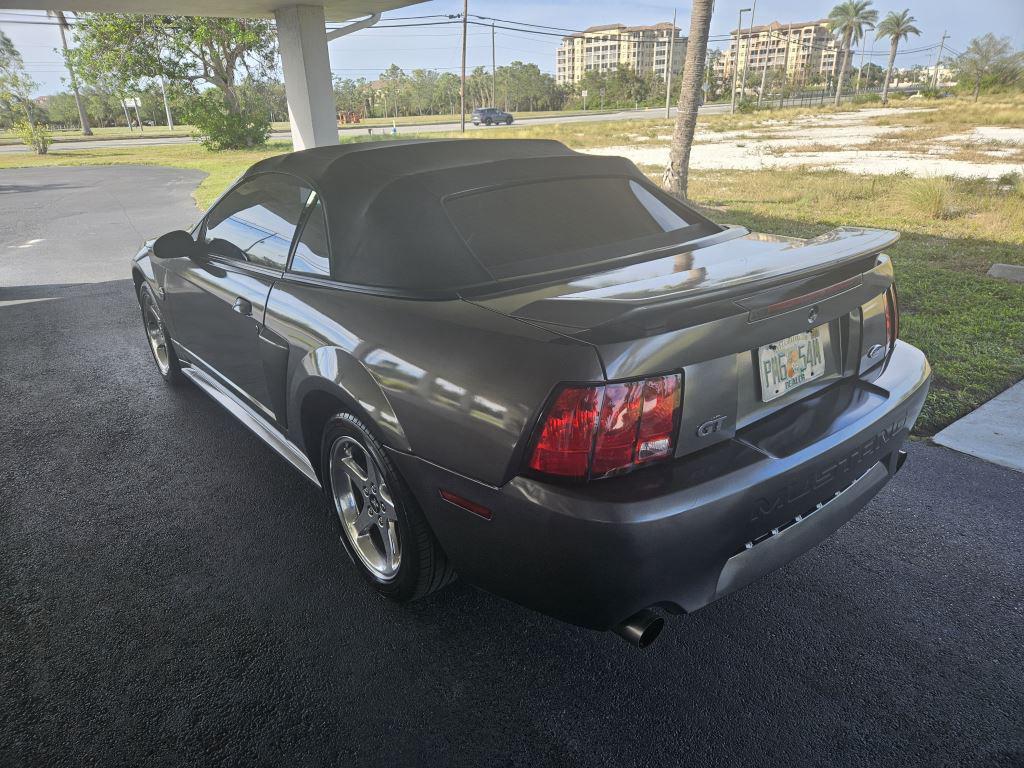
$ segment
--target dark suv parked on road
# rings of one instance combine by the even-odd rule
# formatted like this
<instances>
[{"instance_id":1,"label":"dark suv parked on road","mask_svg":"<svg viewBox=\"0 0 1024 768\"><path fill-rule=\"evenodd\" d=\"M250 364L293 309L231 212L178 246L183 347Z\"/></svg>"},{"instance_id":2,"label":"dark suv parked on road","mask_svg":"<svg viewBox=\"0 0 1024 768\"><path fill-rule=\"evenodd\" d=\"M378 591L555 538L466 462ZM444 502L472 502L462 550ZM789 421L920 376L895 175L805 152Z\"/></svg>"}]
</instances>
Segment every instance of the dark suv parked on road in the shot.
<instances>
[{"instance_id":1,"label":"dark suv parked on road","mask_svg":"<svg viewBox=\"0 0 1024 768\"><path fill-rule=\"evenodd\" d=\"M513 121L513 115L496 108L478 108L473 110L472 119L472 124L477 125L483 124L488 125L503 123L507 125L511 125Z\"/></svg>"}]
</instances>

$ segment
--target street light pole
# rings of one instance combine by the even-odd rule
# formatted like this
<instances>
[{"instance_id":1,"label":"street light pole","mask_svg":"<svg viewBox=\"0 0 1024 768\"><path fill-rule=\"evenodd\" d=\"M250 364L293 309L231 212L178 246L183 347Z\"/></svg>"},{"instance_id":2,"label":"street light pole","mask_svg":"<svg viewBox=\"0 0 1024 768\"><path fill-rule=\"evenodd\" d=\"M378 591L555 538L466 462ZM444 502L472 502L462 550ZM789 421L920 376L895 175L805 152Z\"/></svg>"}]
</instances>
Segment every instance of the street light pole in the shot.
<instances>
[{"instance_id":1,"label":"street light pole","mask_svg":"<svg viewBox=\"0 0 1024 768\"><path fill-rule=\"evenodd\" d=\"M737 78L739 70L739 59L740 43L742 31L742 17L743 13L752 10L749 8L740 8L739 13L736 35L736 47L733 65L733 83L731 103L731 112L735 114L736 106L736 100Z\"/></svg>"},{"instance_id":2,"label":"street light pole","mask_svg":"<svg viewBox=\"0 0 1024 768\"><path fill-rule=\"evenodd\" d=\"M461 58L460 102L460 128L461 132L465 132L465 101L466 67L467 34L468 20L468 0L464 0Z\"/></svg>"}]
</instances>

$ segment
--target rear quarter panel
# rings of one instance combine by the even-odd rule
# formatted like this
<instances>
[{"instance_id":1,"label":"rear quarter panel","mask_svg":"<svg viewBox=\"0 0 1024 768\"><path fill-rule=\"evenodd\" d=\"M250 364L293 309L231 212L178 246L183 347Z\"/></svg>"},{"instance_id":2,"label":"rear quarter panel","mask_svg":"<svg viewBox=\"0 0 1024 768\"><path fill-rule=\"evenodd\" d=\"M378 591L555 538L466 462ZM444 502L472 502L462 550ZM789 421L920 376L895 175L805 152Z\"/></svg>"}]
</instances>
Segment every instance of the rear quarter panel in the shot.
<instances>
[{"instance_id":1,"label":"rear quarter panel","mask_svg":"<svg viewBox=\"0 0 1024 768\"><path fill-rule=\"evenodd\" d=\"M594 348L462 301L421 301L385 297L309 282L284 280L276 284L269 298L265 326L289 342L288 383L290 412L301 407L301 397L312 376L333 381L360 403L361 415L374 421L386 444L488 484L499 485L515 473L527 435L555 384L561 381L600 381L604 374ZM290 414L289 428L293 441L302 445L301 420ZM376 391L367 391L366 373Z\"/></svg>"}]
</instances>

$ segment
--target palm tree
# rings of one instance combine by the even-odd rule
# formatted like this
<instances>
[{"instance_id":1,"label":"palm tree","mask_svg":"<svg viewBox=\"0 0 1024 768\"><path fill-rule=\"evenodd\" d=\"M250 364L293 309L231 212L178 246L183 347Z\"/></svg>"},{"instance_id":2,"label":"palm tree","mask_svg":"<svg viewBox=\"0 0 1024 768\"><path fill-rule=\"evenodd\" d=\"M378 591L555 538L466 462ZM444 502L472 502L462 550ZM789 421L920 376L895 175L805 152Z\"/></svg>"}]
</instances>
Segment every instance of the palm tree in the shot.
<instances>
[{"instance_id":1,"label":"palm tree","mask_svg":"<svg viewBox=\"0 0 1024 768\"><path fill-rule=\"evenodd\" d=\"M886 105L888 101L888 90L893 70L898 47L900 41L908 39L910 35L921 35L920 30L912 23L917 20L911 15L908 8L900 12L891 11L878 25L875 39L890 38L890 52L887 69L884 81L882 96L882 104Z\"/></svg>"},{"instance_id":2,"label":"palm tree","mask_svg":"<svg viewBox=\"0 0 1024 768\"><path fill-rule=\"evenodd\" d=\"M80 119L82 134L88 136L93 134L86 112L83 107L74 70L68 55L69 48L66 35L69 25L63 11L57 10L49 10L45 13L56 18L60 33L65 64L69 75L71 87L74 95Z\"/></svg>"},{"instance_id":3,"label":"palm tree","mask_svg":"<svg viewBox=\"0 0 1024 768\"><path fill-rule=\"evenodd\" d=\"M837 107L840 103L843 83L849 62L852 47L863 38L865 29L872 29L878 17L878 12L870 7L873 0L846 0L833 8L829 15L828 24L830 32L841 36L841 48L843 52L842 66L839 72L834 102Z\"/></svg>"},{"instance_id":4,"label":"palm tree","mask_svg":"<svg viewBox=\"0 0 1024 768\"><path fill-rule=\"evenodd\" d=\"M687 198L688 168L700 102L712 11L714 0L693 0L691 11L691 25L684 66L675 125L670 152L670 158L663 177L663 185L671 192L682 198Z\"/></svg>"}]
</instances>

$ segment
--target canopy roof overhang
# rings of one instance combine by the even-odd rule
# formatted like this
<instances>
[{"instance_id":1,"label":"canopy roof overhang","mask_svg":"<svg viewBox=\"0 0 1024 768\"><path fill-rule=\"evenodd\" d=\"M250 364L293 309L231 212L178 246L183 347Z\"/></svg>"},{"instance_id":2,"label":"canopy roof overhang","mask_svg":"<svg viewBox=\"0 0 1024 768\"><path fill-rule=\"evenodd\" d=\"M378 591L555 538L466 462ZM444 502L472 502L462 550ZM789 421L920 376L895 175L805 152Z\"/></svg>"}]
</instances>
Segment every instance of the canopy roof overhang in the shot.
<instances>
[{"instance_id":1,"label":"canopy roof overhang","mask_svg":"<svg viewBox=\"0 0 1024 768\"><path fill-rule=\"evenodd\" d=\"M325 22L345 21L372 14L367 22L374 23L382 12L415 4L423 0L0 0L0 9L11 8L46 11L133 13L147 15L207 16L235 18L271 18L275 20L289 111L293 146L298 149L338 143L338 134ZM351 25L353 32L360 25Z\"/></svg>"},{"instance_id":2,"label":"canopy roof overhang","mask_svg":"<svg viewBox=\"0 0 1024 768\"><path fill-rule=\"evenodd\" d=\"M75 12L107 12L158 15L206 16L248 18L273 18L276 10L286 7L300 5L319 6L323 7L326 20L335 22L348 20L374 13L383 12L414 4L425 0L309 0L302 1L290 0L56 0L56 2L32 0L0 0L0 8L36 10L49 10L56 9Z\"/></svg>"}]
</instances>

